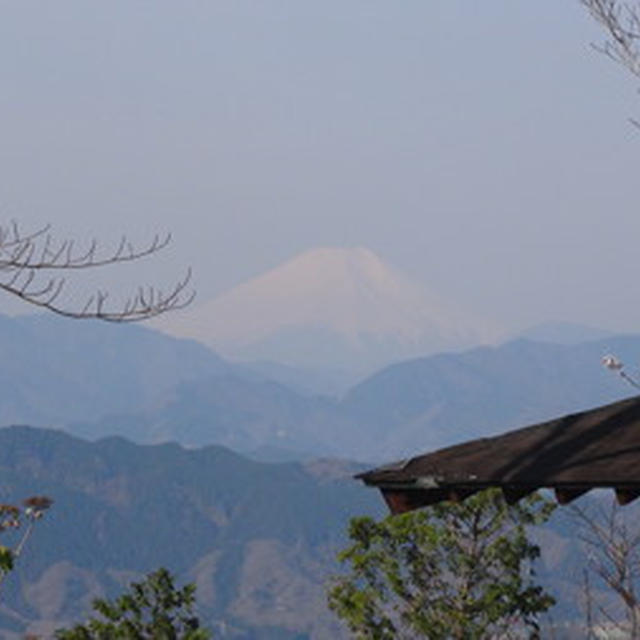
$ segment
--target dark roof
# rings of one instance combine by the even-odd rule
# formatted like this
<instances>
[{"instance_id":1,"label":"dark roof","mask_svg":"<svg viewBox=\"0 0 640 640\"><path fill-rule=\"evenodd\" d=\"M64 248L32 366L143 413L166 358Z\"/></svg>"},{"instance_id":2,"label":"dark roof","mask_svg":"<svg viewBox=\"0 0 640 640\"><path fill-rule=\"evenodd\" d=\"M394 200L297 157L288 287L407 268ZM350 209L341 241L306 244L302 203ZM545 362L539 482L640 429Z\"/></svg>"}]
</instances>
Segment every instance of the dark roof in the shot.
<instances>
[{"instance_id":1,"label":"dark roof","mask_svg":"<svg viewBox=\"0 0 640 640\"><path fill-rule=\"evenodd\" d=\"M474 440L378 468L355 476L367 484L380 488L393 514L446 500L460 500L484 488L500 487L510 503L540 488L553 488L559 504L565 504L593 488L614 488L620 504L625 504L640 496L640 396L590 410L569 415L547 422L508 432L499 436Z\"/></svg>"}]
</instances>

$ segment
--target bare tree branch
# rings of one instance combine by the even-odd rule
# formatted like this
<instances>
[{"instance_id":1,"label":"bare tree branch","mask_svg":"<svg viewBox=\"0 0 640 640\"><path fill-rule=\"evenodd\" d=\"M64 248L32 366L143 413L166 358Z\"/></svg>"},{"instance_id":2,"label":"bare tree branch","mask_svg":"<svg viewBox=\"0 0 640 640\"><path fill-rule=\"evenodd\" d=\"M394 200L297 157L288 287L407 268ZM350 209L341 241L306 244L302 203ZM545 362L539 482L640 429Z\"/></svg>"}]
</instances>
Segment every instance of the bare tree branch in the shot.
<instances>
[{"instance_id":1,"label":"bare tree branch","mask_svg":"<svg viewBox=\"0 0 640 640\"><path fill-rule=\"evenodd\" d=\"M618 0L580 0L581 4L585 6L594 19L605 29L606 38L603 44L593 44L594 48L627 69L635 76L640 78L640 2L622 2ZM640 121L633 118L628 118L635 127L640 128Z\"/></svg>"},{"instance_id":2,"label":"bare tree branch","mask_svg":"<svg viewBox=\"0 0 640 640\"><path fill-rule=\"evenodd\" d=\"M618 598L623 608L626 624L621 626L619 616L612 614L603 605L598 606L599 613L609 622L627 630L633 638L637 638L640 631L640 597L637 592L640 584L640 529L630 530L617 504L613 500L610 508L606 510L599 506L596 512L572 505L569 512L579 523L577 537L584 544L589 560L588 569L601 579L604 583ZM588 624L593 626L593 604L589 587L587 607L589 614Z\"/></svg>"},{"instance_id":3,"label":"bare tree branch","mask_svg":"<svg viewBox=\"0 0 640 640\"><path fill-rule=\"evenodd\" d=\"M581 4L586 7L592 16L605 30L608 37L602 45L594 45L595 48L606 55L614 61L624 66L635 75L640 77L640 5L634 3L620 2L620 0L581 0Z\"/></svg>"},{"instance_id":4,"label":"bare tree branch","mask_svg":"<svg viewBox=\"0 0 640 640\"><path fill-rule=\"evenodd\" d=\"M153 255L164 249L171 241L171 233L164 236L156 235L150 243L141 248L135 248L124 235L115 250L101 252L97 240L93 240L86 250L78 250L73 240L54 241L48 226L23 235L16 222L0 226L0 290L18 297L28 303L66 317L75 318L91 318L114 322L129 322L142 320L185 307L193 300L195 293L189 290L191 270L166 292L151 286L141 286L119 306L111 307L107 304L110 295L106 291L98 290L77 306L72 306L61 299L67 284L66 275L77 270L84 270L131 262Z\"/></svg>"}]
</instances>

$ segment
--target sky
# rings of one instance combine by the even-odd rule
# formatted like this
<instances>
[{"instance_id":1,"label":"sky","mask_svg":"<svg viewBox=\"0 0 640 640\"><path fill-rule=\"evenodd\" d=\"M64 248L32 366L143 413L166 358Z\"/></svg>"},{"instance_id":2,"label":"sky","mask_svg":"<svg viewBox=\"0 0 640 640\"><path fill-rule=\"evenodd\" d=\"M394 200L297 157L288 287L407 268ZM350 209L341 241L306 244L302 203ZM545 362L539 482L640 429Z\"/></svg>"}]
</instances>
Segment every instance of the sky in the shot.
<instances>
[{"instance_id":1,"label":"sky","mask_svg":"<svg viewBox=\"0 0 640 640\"><path fill-rule=\"evenodd\" d=\"M637 174L640 134L628 121L640 115L640 81L592 49L604 37L577 0L432 0L350 0L108 1L64 0L56 2L0 1L0 203L3 220L16 219L26 231L50 222L59 237L98 238L108 248L123 232L140 245L157 232L173 232L171 249L130 269L105 272L100 283L123 292L138 281L167 285L191 266L201 303L309 248L364 246L454 303L513 331L546 321L569 321L623 331L640 331L640 212ZM13 313L16 304L3 297L0 310Z\"/></svg>"}]
</instances>

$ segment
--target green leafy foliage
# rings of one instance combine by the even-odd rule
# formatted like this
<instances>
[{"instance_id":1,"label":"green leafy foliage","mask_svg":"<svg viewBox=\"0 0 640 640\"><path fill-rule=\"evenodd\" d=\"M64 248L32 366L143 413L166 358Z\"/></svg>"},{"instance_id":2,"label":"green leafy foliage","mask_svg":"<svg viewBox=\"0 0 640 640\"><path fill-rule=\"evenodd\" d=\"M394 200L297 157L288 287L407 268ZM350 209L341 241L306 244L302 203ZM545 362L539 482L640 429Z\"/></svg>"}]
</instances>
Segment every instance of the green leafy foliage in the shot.
<instances>
[{"instance_id":1,"label":"green leafy foliage","mask_svg":"<svg viewBox=\"0 0 640 640\"><path fill-rule=\"evenodd\" d=\"M195 585L189 584L181 589L175 588L173 576L163 567L147 576L145 580L139 583L132 583L129 590L112 602L105 599L96 599L93 604L94 609L102 618L91 618L84 624L77 625L69 630L58 630L55 637L60 640L205 640L211 637L210 631L200 627L199 619L193 614L195 599Z\"/></svg>"},{"instance_id":2,"label":"green leafy foliage","mask_svg":"<svg viewBox=\"0 0 640 640\"><path fill-rule=\"evenodd\" d=\"M14 565L14 555L11 549L3 545L0 545L0 573L5 574L9 572L13 569Z\"/></svg>"},{"instance_id":3,"label":"green leafy foliage","mask_svg":"<svg viewBox=\"0 0 640 640\"><path fill-rule=\"evenodd\" d=\"M548 519L555 505L535 494L512 508L506 504L500 491L492 489L475 495L460 504L442 503L425 509L387 518L379 522L367 517L352 519L349 531L351 545L339 554L338 559L349 566L350 573L335 578L328 594L329 606L348 626L356 638L363 640L390 640L405 637L425 637L431 640L536 637L538 630L538 615L551 607L556 601L534 582L533 564L541 550L527 538L527 526L539 524Z\"/></svg>"}]
</instances>

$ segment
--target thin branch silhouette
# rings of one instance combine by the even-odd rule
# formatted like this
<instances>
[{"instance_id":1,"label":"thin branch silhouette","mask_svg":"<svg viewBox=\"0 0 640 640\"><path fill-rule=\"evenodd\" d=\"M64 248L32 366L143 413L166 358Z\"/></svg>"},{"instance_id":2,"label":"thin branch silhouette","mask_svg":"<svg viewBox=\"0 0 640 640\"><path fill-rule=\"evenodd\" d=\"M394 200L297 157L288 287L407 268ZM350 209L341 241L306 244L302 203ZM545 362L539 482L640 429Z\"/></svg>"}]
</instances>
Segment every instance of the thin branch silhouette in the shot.
<instances>
[{"instance_id":1,"label":"thin branch silhouette","mask_svg":"<svg viewBox=\"0 0 640 640\"><path fill-rule=\"evenodd\" d=\"M191 269L187 270L186 275L166 291L152 286L138 286L135 292L118 305L111 305L109 292L99 289L75 306L63 300L63 293L67 286L67 275L78 270L93 269L136 261L160 252L171 243L171 233L164 236L155 235L151 242L141 247L135 247L124 235L113 251L102 251L97 240L93 239L87 248L79 248L72 239L56 240L52 235L48 225L29 233L22 233L16 221L0 226L0 289L28 303L66 317L81 319L90 318L113 322L130 322L143 320L189 306L196 293L189 289Z\"/></svg>"}]
</instances>

